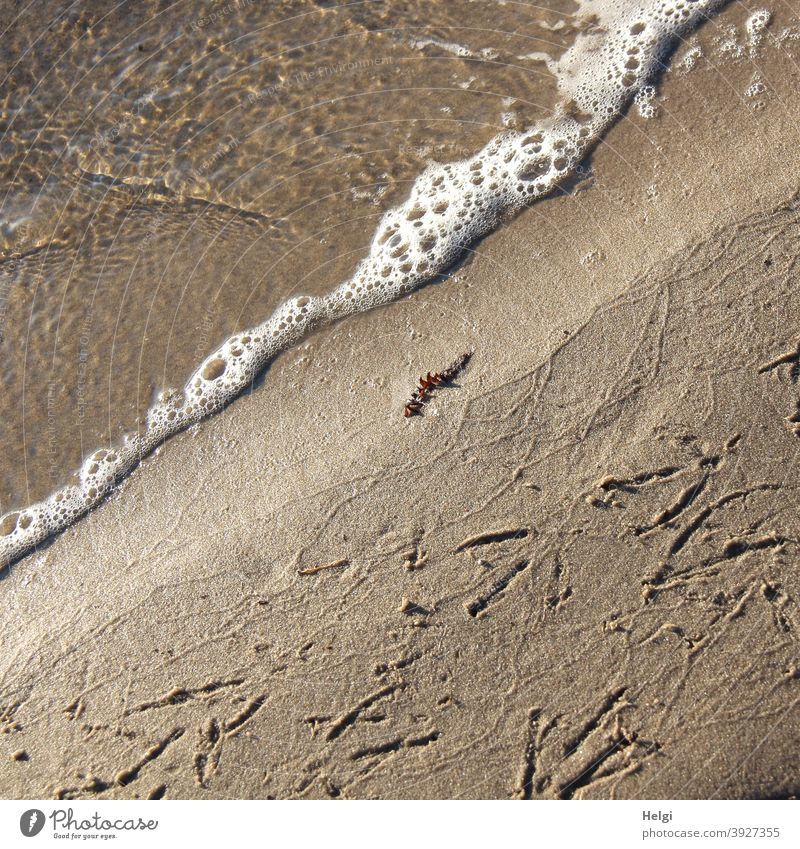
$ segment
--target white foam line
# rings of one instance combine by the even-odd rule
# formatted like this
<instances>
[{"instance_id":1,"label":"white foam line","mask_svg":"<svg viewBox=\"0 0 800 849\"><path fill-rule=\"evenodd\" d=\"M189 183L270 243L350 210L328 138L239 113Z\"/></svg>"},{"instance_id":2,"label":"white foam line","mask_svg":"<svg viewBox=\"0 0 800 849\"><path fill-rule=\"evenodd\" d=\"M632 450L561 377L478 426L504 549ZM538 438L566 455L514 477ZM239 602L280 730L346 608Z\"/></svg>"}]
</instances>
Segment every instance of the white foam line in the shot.
<instances>
[{"instance_id":1,"label":"white foam line","mask_svg":"<svg viewBox=\"0 0 800 849\"><path fill-rule=\"evenodd\" d=\"M456 163L431 165L416 181L406 202L383 215L368 253L351 278L324 297L298 297L285 302L266 322L233 336L203 361L182 390L163 393L149 412L144 433L125 437L122 445L95 452L84 461L79 473L79 483L59 490L45 500L0 517L0 567L12 563L95 507L149 454L166 439L217 412L246 390L277 354L294 345L314 327L393 301L447 270L470 244L494 229L500 217L550 193L573 170L639 91L651 81L673 43L723 4L724 0L683 0L647 3L613 2L583 2L580 11L595 14L600 25L590 33L579 35L574 45L555 64L562 104L553 117L522 132L508 132L496 137L471 158Z\"/></svg>"}]
</instances>

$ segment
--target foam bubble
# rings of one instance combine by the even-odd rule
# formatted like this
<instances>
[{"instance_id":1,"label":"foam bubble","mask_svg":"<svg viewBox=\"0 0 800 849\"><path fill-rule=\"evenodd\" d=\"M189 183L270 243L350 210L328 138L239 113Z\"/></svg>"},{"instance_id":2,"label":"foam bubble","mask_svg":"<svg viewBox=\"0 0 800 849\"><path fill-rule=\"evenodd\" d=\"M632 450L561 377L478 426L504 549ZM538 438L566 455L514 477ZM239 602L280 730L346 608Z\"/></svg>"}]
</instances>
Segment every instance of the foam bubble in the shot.
<instances>
[{"instance_id":1,"label":"foam bubble","mask_svg":"<svg viewBox=\"0 0 800 849\"><path fill-rule=\"evenodd\" d=\"M255 378L278 353L294 345L314 327L388 303L415 289L452 265L467 247L493 229L501 218L546 195L571 174L593 145L638 94L646 103L657 70L674 42L721 5L722 0L679 0L646 4L626 2L582 3L580 13L595 15L599 26L578 36L573 46L552 66L558 77L561 105L553 117L523 131L508 131L496 137L470 159L446 164L431 164L416 181L406 202L383 215L368 253L351 278L322 298L298 297L286 302L264 323L231 337L202 362L181 391L164 391L150 410L143 434L126 437L122 445L98 451L87 457L79 473L79 483L61 489L42 502L0 517L0 566L14 561L97 505L148 454L170 437L220 410L250 386Z\"/></svg>"},{"instance_id":2,"label":"foam bubble","mask_svg":"<svg viewBox=\"0 0 800 849\"><path fill-rule=\"evenodd\" d=\"M639 90L634 99L639 112L642 117L647 119L652 118L656 115L657 109L655 102L656 91L654 86L650 85L646 85Z\"/></svg>"},{"instance_id":3,"label":"foam bubble","mask_svg":"<svg viewBox=\"0 0 800 849\"><path fill-rule=\"evenodd\" d=\"M751 52L760 45L763 40L766 31L772 19L772 15L770 11L766 9L761 9L752 13L747 19L746 24L747 39Z\"/></svg>"}]
</instances>

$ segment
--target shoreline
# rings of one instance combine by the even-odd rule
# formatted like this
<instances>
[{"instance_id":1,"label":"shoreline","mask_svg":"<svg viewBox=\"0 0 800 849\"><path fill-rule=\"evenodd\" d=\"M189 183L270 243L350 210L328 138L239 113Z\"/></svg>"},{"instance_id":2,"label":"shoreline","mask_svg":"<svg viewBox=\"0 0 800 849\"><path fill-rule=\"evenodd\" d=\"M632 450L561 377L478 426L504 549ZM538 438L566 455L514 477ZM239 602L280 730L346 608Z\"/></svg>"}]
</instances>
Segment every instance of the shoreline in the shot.
<instances>
[{"instance_id":1,"label":"shoreline","mask_svg":"<svg viewBox=\"0 0 800 849\"><path fill-rule=\"evenodd\" d=\"M166 440L220 412L244 392L250 390L278 355L294 347L315 328L392 302L452 271L455 264L503 220L526 206L545 199L571 178L640 94L682 36L693 31L697 22L716 11L720 0L708 0L703 5L684 10L682 23L675 23L659 8L612 10L607 14L605 35L582 33L560 60L560 100L551 118L521 130L498 135L466 161L431 165L414 181L409 198L383 215L365 259L360 262L353 276L322 297L304 295L284 301L268 319L234 334L203 359L181 390L164 389L147 413L143 429L123 436L122 442L92 451L72 477L78 479L39 501L0 516L0 558L6 567L93 510L148 456ZM630 70L621 77L621 57L636 54ZM55 389L48 386L48 422Z\"/></svg>"},{"instance_id":2,"label":"shoreline","mask_svg":"<svg viewBox=\"0 0 800 849\"><path fill-rule=\"evenodd\" d=\"M320 330L271 366L269 381L196 430L176 437L127 479L108 501L38 554L19 561L0 583L7 599L2 667L7 747L30 757L0 766L2 794L16 798L144 798L159 789L165 798L612 798L756 798L796 795L797 705L796 484L799 443L791 425L797 399L790 363L800 309L792 275L797 231L795 55L784 52L767 58L782 86L760 111L729 101L724 85L745 88L751 69L698 68L685 80L665 80L659 116L648 121L629 113L592 157L593 188L550 199L490 234L457 273L396 303ZM402 409L419 376L473 347L476 354L459 385L435 394L424 416L404 419ZM164 752L129 783L115 778L159 742Z\"/></svg>"}]
</instances>

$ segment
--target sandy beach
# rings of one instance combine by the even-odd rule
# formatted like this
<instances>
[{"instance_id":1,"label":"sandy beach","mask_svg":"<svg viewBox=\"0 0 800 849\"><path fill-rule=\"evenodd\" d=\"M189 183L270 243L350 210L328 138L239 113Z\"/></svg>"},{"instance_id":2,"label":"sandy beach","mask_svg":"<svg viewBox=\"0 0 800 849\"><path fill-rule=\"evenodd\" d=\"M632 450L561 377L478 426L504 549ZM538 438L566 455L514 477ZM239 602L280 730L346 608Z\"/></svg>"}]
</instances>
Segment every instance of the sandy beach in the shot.
<instances>
[{"instance_id":1,"label":"sandy beach","mask_svg":"<svg viewBox=\"0 0 800 849\"><path fill-rule=\"evenodd\" d=\"M750 9L734 3L681 45L659 85L653 118L631 107L564 189L508 220L444 278L394 303L321 329L273 363L250 392L204 423L169 440L90 515L1 574L0 794L7 798L478 798L531 799L789 798L800 791L800 654L798 473L800 469L800 295L796 283L800 220L798 185L800 40L776 36L796 21L791 4L782 6L757 57L734 60L718 47L728 25L742 31ZM441 370L465 351L473 358L452 383L434 389L422 415L405 418L402 411L421 374ZM755 73L765 88L750 95Z\"/></svg>"}]
</instances>

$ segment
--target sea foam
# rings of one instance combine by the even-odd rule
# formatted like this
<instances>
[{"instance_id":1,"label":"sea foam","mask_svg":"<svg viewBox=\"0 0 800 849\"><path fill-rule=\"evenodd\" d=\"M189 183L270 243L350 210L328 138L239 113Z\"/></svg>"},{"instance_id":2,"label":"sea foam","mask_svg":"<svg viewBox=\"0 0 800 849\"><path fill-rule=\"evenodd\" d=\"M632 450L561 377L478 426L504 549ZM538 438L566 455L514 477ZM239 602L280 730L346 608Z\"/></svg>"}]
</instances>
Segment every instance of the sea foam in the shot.
<instances>
[{"instance_id":1,"label":"sea foam","mask_svg":"<svg viewBox=\"0 0 800 849\"><path fill-rule=\"evenodd\" d=\"M203 361L181 391L164 391L149 411L143 432L126 436L121 444L94 452L82 463L77 484L62 488L43 501L0 517L0 566L9 564L95 507L147 455L169 437L216 413L247 389L277 354L294 345L313 328L392 301L446 271L467 247L496 227L501 218L546 195L570 175L596 142L637 95L654 82L662 62L677 41L723 4L724 0L686 0L646 2L582 2L578 15L595 15L596 25L582 34L551 68L557 74L560 99L553 116L521 132L503 132L470 158L455 163L430 165L417 179L405 203L385 213L374 236L369 252L350 279L323 297L297 297L286 302L265 322L229 338ZM759 37L763 29L761 17L752 29Z\"/></svg>"}]
</instances>

